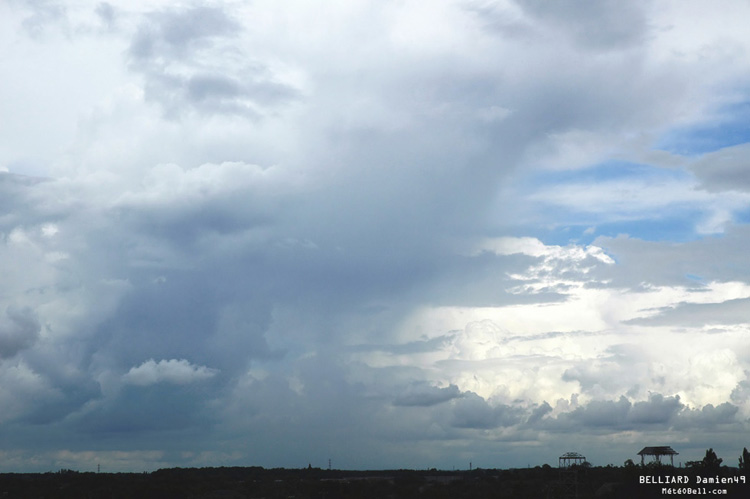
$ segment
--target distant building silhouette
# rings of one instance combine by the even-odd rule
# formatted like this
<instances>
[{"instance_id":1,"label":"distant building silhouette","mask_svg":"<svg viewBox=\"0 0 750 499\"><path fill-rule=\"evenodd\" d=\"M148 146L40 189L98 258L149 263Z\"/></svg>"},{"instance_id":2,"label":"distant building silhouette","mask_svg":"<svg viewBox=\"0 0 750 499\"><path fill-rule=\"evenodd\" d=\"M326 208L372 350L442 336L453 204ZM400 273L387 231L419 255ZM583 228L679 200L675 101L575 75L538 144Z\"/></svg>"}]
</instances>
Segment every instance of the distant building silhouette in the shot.
<instances>
[{"instance_id":1,"label":"distant building silhouette","mask_svg":"<svg viewBox=\"0 0 750 499\"><path fill-rule=\"evenodd\" d=\"M645 456L652 456L653 458L651 462L656 462L661 463L661 457L669 455L670 459L670 463L673 467L673 456L680 454L668 446L657 446L655 447L645 447L637 454L641 456L641 465L645 465Z\"/></svg>"}]
</instances>

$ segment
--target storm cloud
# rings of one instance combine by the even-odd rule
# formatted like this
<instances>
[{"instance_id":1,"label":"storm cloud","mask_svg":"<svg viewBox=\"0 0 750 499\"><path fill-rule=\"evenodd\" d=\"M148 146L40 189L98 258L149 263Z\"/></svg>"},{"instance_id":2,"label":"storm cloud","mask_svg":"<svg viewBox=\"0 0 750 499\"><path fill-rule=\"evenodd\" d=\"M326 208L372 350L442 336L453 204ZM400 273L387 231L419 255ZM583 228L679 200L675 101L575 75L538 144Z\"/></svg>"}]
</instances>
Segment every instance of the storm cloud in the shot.
<instances>
[{"instance_id":1,"label":"storm cloud","mask_svg":"<svg viewBox=\"0 0 750 499\"><path fill-rule=\"evenodd\" d=\"M656 7L646 2L362 2L340 5L303 2L186 2L7 2L0 6L0 41L7 69L1 95L0 156L0 389L3 455L14 471L74 469L147 470L168 466L323 466L330 457L341 468L445 467L472 460L484 467L553 463L558 451L577 450L600 462L622 462L655 438L680 438L684 459L698 459L709 445L728 458L742 449L732 435L747 431L750 354L747 348L750 290L746 129L742 127L750 71L745 4L734 1L710 12L690 1Z\"/></svg>"}]
</instances>

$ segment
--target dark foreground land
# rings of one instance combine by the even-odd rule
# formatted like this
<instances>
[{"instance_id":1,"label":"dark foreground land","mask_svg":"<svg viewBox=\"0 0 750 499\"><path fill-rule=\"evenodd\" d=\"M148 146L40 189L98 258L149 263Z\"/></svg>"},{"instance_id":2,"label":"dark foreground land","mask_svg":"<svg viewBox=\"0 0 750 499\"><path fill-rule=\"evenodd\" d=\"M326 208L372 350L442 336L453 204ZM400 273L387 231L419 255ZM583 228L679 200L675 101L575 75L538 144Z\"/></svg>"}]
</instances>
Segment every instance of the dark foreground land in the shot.
<instances>
[{"instance_id":1,"label":"dark foreground land","mask_svg":"<svg viewBox=\"0 0 750 499\"><path fill-rule=\"evenodd\" d=\"M0 498L147 499L151 498L168 499L250 499L324 499L479 498L555 498L569 497L590 498L635 498L666 497L670 495L715 496L742 498L750 497L750 487L736 469L724 467L712 473L677 468L605 467L576 468L565 471L545 466L527 469L455 471L427 470L353 471L310 469L265 469L258 467L234 467L187 469L165 469L150 473L81 473L69 470L40 474L0 473ZM659 483L681 475L688 483ZM703 481L709 478L715 483L699 482L699 475Z\"/></svg>"}]
</instances>

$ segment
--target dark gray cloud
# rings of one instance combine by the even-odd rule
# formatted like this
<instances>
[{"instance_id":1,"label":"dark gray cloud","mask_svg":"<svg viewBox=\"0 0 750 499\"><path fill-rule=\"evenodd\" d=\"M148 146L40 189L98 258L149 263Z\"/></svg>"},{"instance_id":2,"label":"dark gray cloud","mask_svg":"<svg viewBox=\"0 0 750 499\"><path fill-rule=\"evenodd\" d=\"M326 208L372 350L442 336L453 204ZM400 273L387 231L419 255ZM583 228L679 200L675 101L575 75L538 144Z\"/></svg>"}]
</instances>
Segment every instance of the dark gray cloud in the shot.
<instances>
[{"instance_id":1,"label":"dark gray cloud","mask_svg":"<svg viewBox=\"0 0 750 499\"><path fill-rule=\"evenodd\" d=\"M701 181L701 186L712 192L733 191L739 191L746 192L750 191L750 179L747 173L750 160L750 145L744 144L725 148L705 154L690 164L690 168Z\"/></svg>"},{"instance_id":2,"label":"dark gray cloud","mask_svg":"<svg viewBox=\"0 0 750 499\"><path fill-rule=\"evenodd\" d=\"M114 6L107 2L101 2L96 6L95 11L96 15L99 17L102 23L106 28L110 30L114 28L117 22L118 12Z\"/></svg>"},{"instance_id":3,"label":"dark gray cloud","mask_svg":"<svg viewBox=\"0 0 750 499\"><path fill-rule=\"evenodd\" d=\"M245 285L223 286L214 280L215 274L189 271L162 272L152 280L144 279L122 298L120 305L109 318L98 326L96 336L90 343L91 358L106 356L110 368L117 366L122 372L149 359L185 358L202 365L219 366L221 370L219 377L225 381L245 369L253 359L275 359L282 353L272 351L265 338L271 322L271 305L263 293L268 287L267 283L254 284L250 281Z\"/></svg>"},{"instance_id":4,"label":"dark gray cloud","mask_svg":"<svg viewBox=\"0 0 750 499\"><path fill-rule=\"evenodd\" d=\"M743 380L735 387L731 394L731 401L735 403L741 403L742 401L747 400L750 395L750 380Z\"/></svg>"},{"instance_id":5,"label":"dark gray cloud","mask_svg":"<svg viewBox=\"0 0 750 499\"><path fill-rule=\"evenodd\" d=\"M34 364L36 371L50 381L52 393L34 403L23 417L14 422L19 426L30 427L45 425L53 426L59 424L82 410L88 405L102 397L101 388L98 383L81 371L64 373L57 370L46 370L41 366Z\"/></svg>"},{"instance_id":6,"label":"dark gray cloud","mask_svg":"<svg viewBox=\"0 0 750 499\"><path fill-rule=\"evenodd\" d=\"M212 98L235 98L241 93L239 83L231 79L218 75L196 75L189 80L187 84L187 92L190 99L194 101L201 101Z\"/></svg>"},{"instance_id":7,"label":"dark gray cloud","mask_svg":"<svg viewBox=\"0 0 750 499\"><path fill-rule=\"evenodd\" d=\"M457 400L453 408L453 412L451 421L451 425L458 428L475 429L491 429L503 426L509 426L519 423L523 417L523 410L507 405L500 405L492 406L486 400L472 392L468 392L462 398Z\"/></svg>"},{"instance_id":8,"label":"dark gray cloud","mask_svg":"<svg viewBox=\"0 0 750 499\"><path fill-rule=\"evenodd\" d=\"M679 429L688 428L702 430L713 428L719 425L736 425L739 408L728 401L716 406L712 404L708 404L699 409L689 409L682 412L679 417L676 426Z\"/></svg>"},{"instance_id":9,"label":"dark gray cloud","mask_svg":"<svg viewBox=\"0 0 750 499\"><path fill-rule=\"evenodd\" d=\"M553 426L560 430L565 430L569 431L574 428L604 429L618 429L627 427L628 414L632 406L631 402L622 395L617 401L605 400L595 400L583 407L579 407L569 413L565 413L556 418Z\"/></svg>"},{"instance_id":10,"label":"dark gray cloud","mask_svg":"<svg viewBox=\"0 0 750 499\"><path fill-rule=\"evenodd\" d=\"M409 387L393 401L395 406L414 406L427 407L442 403L463 396L456 385L451 385L443 388L427 385L429 384L421 383Z\"/></svg>"},{"instance_id":11,"label":"dark gray cloud","mask_svg":"<svg viewBox=\"0 0 750 499\"><path fill-rule=\"evenodd\" d=\"M215 415L205 403L217 387L200 383L192 383L188 386L163 383L143 386L135 385L127 385L123 387L116 398L109 400L79 415L74 416L72 424L77 431L88 435L97 434L117 434L120 438L127 439L129 435L141 435L145 433L173 430L179 431L188 429L192 431L208 430L211 422L215 422Z\"/></svg>"},{"instance_id":12,"label":"dark gray cloud","mask_svg":"<svg viewBox=\"0 0 750 499\"><path fill-rule=\"evenodd\" d=\"M266 107L285 103L298 97L298 90L277 80L269 68L241 52L233 42L244 28L219 7L192 7L156 11L146 16L130 44L129 51L132 69L145 77L146 98L160 104L168 116L176 118L189 108L206 114L225 114L259 118ZM211 62L214 58L219 59L227 56L242 62L230 71Z\"/></svg>"},{"instance_id":13,"label":"dark gray cloud","mask_svg":"<svg viewBox=\"0 0 750 499\"><path fill-rule=\"evenodd\" d=\"M643 318L626 321L630 324L650 326L672 326L689 327L697 324L706 325L733 325L750 323L750 298L728 300L720 303L680 303L670 307L657 309L655 314Z\"/></svg>"},{"instance_id":14,"label":"dark gray cloud","mask_svg":"<svg viewBox=\"0 0 750 499\"><path fill-rule=\"evenodd\" d=\"M700 283L695 281L694 275L707 282L713 281L726 282L736 281L743 282L750 282L750 267L740 255L750 233L746 226L740 225L729 228L720 238L706 238L689 242L649 242L622 235L615 238L603 237L595 239L594 244L603 248L609 254L615 255L621 265L596 267L594 274L598 280L613 282L615 278L619 285L638 289L644 281L638 276L649 275L648 282L654 285L673 285L699 287ZM632 271L623 272L624 266L644 273L640 275Z\"/></svg>"},{"instance_id":15,"label":"dark gray cloud","mask_svg":"<svg viewBox=\"0 0 750 499\"><path fill-rule=\"evenodd\" d=\"M532 410L527 420L527 424L533 427L537 423L546 415L554 410L548 402L544 401L542 404Z\"/></svg>"},{"instance_id":16,"label":"dark gray cloud","mask_svg":"<svg viewBox=\"0 0 750 499\"><path fill-rule=\"evenodd\" d=\"M650 429L677 430L707 431L720 425L737 425L738 407L728 402L716 406L709 404L696 410L682 403L679 396L667 396L657 393L651 393L648 400L633 402L623 395L617 400L594 400L571 411L562 413L554 417L548 417L538 420L537 428L552 431L568 431L585 429L608 432L631 431L650 431Z\"/></svg>"},{"instance_id":17,"label":"dark gray cloud","mask_svg":"<svg viewBox=\"0 0 750 499\"><path fill-rule=\"evenodd\" d=\"M241 30L241 26L229 17L224 10L214 7L193 7L189 8L159 11L147 15L144 23L139 29L129 48L129 53L135 61L148 64L161 57L180 59L191 57L201 47L212 46L216 38L233 37Z\"/></svg>"},{"instance_id":18,"label":"dark gray cloud","mask_svg":"<svg viewBox=\"0 0 750 499\"><path fill-rule=\"evenodd\" d=\"M637 402L633 404L628 416L628 420L636 425L665 424L683 408L679 396L669 397L665 397L660 394L652 394L647 401Z\"/></svg>"},{"instance_id":19,"label":"dark gray cloud","mask_svg":"<svg viewBox=\"0 0 750 499\"><path fill-rule=\"evenodd\" d=\"M20 175L4 172L0 172L0 229L6 238L12 229L20 224L24 223L33 222L33 214L22 208L27 201L28 190L27 187L31 187L41 182L49 181L49 179L45 179Z\"/></svg>"},{"instance_id":20,"label":"dark gray cloud","mask_svg":"<svg viewBox=\"0 0 750 499\"><path fill-rule=\"evenodd\" d=\"M37 341L41 328L41 324L31 309L17 309L9 307L0 318L0 358L5 358L12 357L21 350L31 347Z\"/></svg>"},{"instance_id":21,"label":"dark gray cloud","mask_svg":"<svg viewBox=\"0 0 750 499\"><path fill-rule=\"evenodd\" d=\"M641 2L619 2L615 0L598 1L594 0L578 1L559 1L552 4L539 0L517 0L516 3L529 15L545 23L547 28L557 28L567 35L578 45L596 50L628 49L644 42L649 28L644 10L646 6Z\"/></svg>"},{"instance_id":22,"label":"dark gray cloud","mask_svg":"<svg viewBox=\"0 0 750 499\"><path fill-rule=\"evenodd\" d=\"M425 353L437 351L441 350L451 343L455 335L453 334L446 334L427 340L417 341L400 344L382 344L380 345L362 344L352 348L353 351L384 351L395 354L404 354Z\"/></svg>"}]
</instances>

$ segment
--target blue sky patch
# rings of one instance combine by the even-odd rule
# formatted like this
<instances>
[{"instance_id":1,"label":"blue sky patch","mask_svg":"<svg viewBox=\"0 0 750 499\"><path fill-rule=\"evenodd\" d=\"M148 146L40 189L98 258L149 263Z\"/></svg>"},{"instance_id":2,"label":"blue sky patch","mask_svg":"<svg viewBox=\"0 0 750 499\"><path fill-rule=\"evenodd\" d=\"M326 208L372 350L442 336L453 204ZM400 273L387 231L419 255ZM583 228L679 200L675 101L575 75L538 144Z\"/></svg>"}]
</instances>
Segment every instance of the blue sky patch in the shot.
<instances>
[{"instance_id":1,"label":"blue sky patch","mask_svg":"<svg viewBox=\"0 0 750 499\"><path fill-rule=\"evenodd\" d=\"M707 212L684 201L666 202L657 212L646 206L639 206L636 199L631 209L617 207L617 203L609 206L574 206L541 197L539 193L548 192L552 194L569 186L589 188L593 190L600 189L606 185L611 188L613 182L622 181L624 186L631 182L634 189L639 185L678 185L693 178L690 173L680 169L666 169L643 164L618 161L608 161L587 169L568 171L543 172L532 175L524 182L524 189L537 197L529 209L534 215L547 223L539 224L535 236L550 244L568 244L572 242L588 244L600 235L613 236L625 234L645 240L658 241L685 241L697 239L696 226Z\"/></svg>"},{"instance_id":2,"label":"blue sky patch","mask_svg":"<svg viewBox=\"0 0 750 499\"><path fill-rule=\"evenodd\" d=\"M590 184L594 186L599 183L610 181L629 179L646 179L651 182L685 180L691 178L692 174L680 169L672 169L656 167L651 165L617 160L610 160L585 168L573 170L533 172L523 184L526 189L532 190L536 188L551 185L582 184Z\"/></svg>"},{"instance_id":3,"label":"blue sky patch","mask_svg":"<svg viewBox=\"0 0 750 499\"><path fill-rule=\"evenodd\" d=\"M688 157L694 157L728 147L750 142L750 101L722 108L716 121L697 124L692 126L672 129L659 139L655 148Z\"/></svg>"},{"instance_id":4,"label":"blue sky patch","mask_svg":"<svg viewBox=\"0 0 750 499\"><path fill-rule=\"evenodd\" d=\"M662 219L644 219L607 223L594 226L590 225L562 225L545 230L541 229L531 234L546 244L551 245L561 245L576 244L589 245L599 236L614 237L625 234L631 237L654 242L662 241L685 242L700 239L694 228L702 214L694 211Z\"/></svg>"}]
</instances>

